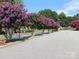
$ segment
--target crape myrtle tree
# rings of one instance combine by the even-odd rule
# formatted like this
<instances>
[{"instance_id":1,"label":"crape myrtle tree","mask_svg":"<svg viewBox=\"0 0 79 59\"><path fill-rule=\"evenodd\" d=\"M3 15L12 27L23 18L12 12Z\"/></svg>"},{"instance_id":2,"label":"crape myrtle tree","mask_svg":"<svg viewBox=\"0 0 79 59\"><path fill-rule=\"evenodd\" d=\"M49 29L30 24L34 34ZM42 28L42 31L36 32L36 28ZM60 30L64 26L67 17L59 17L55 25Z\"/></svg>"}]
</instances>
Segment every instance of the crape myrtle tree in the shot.
<instances>
[{"instance_id":1,"label":"crape myrtle tree","mask_svg":"<svg viewBox=\"0 0 79 59\"><path fill-rule=\"evenodd\" d=\"M76 20L71 21L70 25L71 27L77 29L75 30L79 30L79 19L74 19Z\"/></svg>"},{"instance_id":2,"label":"crape myrtle tree","mask_svg":"<svg viewBox=\"0 0 79 59\"><path fill-rule=\"evenodd\" d=\"M47 29L48 29L48 33L49 33L49 29L58 29L60 26L59 22L56 21L52 19L42 15L33 13L29 13L28 16L28 20L29 18L28 23L28 27L30 27L32 31L32 36L33 34L35 29L43 29L43 33L44 33L44 30Z\"/></svg>"},{"instance_id":3,"label":"crape myrtle tree","mask_svg":"<svg viewBox=\"0 0 79 59\"><path fill-rule=\"evenodd\" d=\"M28 25L27 25L29 29L30 27L31 31L31 32L33 36L34 30L36 27L35 28L36 24L36 17L35 13L28 13L28 17L29 21L28 19Z\"/></svg>"},{"instance_id":4,"label":"crape myrtle tree","mask_svg":"<svg viewBox=\"0 0 79 59\"><path fill-rule=\"evenodd\" d=\"M39 17L41 16L34 13L30 13L28 17L29 20L28 25L31 29L32 31L32 36L33 34L35 29L43 29L45 26L44 22L45 24L45 19L41 17Z\"/></svg>"},{"instance_id":5,"label":"crape myrtle tree","mask_svg":"<svg viewBox=\"0 0 79 59\"><path fill-rule=\"evenodd\" d=\"M41 15L39 18L40 18L40 21L43 25L43 33L45 29L48 29L48 33L49 33L49 29L58 29L60 27L60 23L56 21L54 21L54 20L47 17Z\"/></svg>"},{"instance_id":6,"label":"crape myrtle tree","mask_svg":"<svg viewBox=\"0 0 79 59\"><path fill-rule=\"evenodd\" d=\"M46 17L42 15L41 16L40 14L39 19L42 25L43 29L43 34L45 29L46 29L47 25Z\"/></svg>"},{"instance_id":7,"label":"crape myrtle tree","mask_svg":"<svg viewBox=\"0 0 79 59\"><path fill-rule=\"evenodd\" d=\"M50 28L53 28L56 29L57 27L60 27L59 17L56 11L53 11L51 9L44 9L44 10L41 10L38 12L38 14L42 15L48 19L51 19L51 21L49 20L49 21L47 21L48 23L51 24L51 22L53 22L54 21L54 23L59 25L56 25L55 27L52 26L49 26ZM55 28L56 27L56 28Z\"/></svg>"},{"instance_id":8,"label":"crape myrtle tree","mask_svg":"<svg viewBox=\"0 0 79 59\"><path fill-rule=\"evenodd\" d=\"M25 10L23 8L20 4L16 3L12 4L14 3L5 2L1 2L3 3L0 3L0 23L3 28L4 28L5 32L6 41L7 40L12 38L12 36L13 32L15 27L16 27L20 30L22 24L23 25L26 21L27 23L28 17ZM19 32L20 32L21 31L19 31Z\"/></svg>"},{"instance_id":9,"label":"crape myrtle tree","mask_svg":"<svg viewBox=\"0 0 79 59\"><path fill-rule=\"evenodd\" d=\"M71 21L70 24L71 27L77 29L75 30L79 30L79 13L77 13L77 14L73 16Z\"/></svg>"},{"instance_id":10,"label":"crape myrtle tree","mask_svg":"<svg viewBox=\"0 0 79 59\"><path fill-rule=\"evenodd\" d=\"M53 32L53 29L59 30L57 29L61 26L60 25L59 21L56 21L52 19L48 18L47 19L47 24L48 32L49 34L49 29L52 29Z\"/></svg>"},{"instance_id":11,"label":"crape myrtle tree","mask_svg":"<svg viewBox=\"0 0 79 59\"><path fill-rule=\"evenodd\" d=\"M0 0L0 4L2 2L7 2L14 3L18 3L22 4L23 7L23 5L22 0ZM2 26L0 26L0 34L3 34L4 33L2 29Z\"/></svg>"},{"instance_id":12,"label":"crape myrtle tree","mask_svg":"<svg viewBox=\"0 0 79 59\"><path fill-rule=\"evenodd\" d=\"M49 27L52 26L52 22L51 22L50 18L48 18L44 16L41 15L39 18L40 18L40 22L42 23L43 27L43 32L44 34L44 30L47 29L48 29L48 33L49 31Z\"/></svg>"},{"instance_id":13,"label":"crape myrtle tree","mask_svg":"<svg viewBox=\"0 0 79 59\"><path fill-rule=\"evenodd\" d=\"M39 30L43 28L43 24L40 22L39 17L41 15L34 13L28 13L28 20L29 18L28 22L28 26L31 30L33 32L31 32L33 36L33 34L35 29L38 29Z\"/></svg>"}]
</instances>

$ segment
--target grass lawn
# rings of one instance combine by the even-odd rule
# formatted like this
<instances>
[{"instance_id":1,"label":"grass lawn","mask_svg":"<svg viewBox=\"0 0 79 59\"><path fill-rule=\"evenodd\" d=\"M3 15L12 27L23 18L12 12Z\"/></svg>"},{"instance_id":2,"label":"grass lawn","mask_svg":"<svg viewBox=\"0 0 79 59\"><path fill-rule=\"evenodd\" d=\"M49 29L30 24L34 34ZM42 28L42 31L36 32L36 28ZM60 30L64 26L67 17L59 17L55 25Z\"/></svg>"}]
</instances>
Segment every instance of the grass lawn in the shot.
<instances>
[{"instance_id":1,"label":"grass lawn","mask_svg":"<svg viewBox=\"0 0 79 59\"><path fill-rule=\"evenodd\" d=\"M0 39L4 39L5 38L4 35L0 35Z\"/></svg>"}]
</instances>

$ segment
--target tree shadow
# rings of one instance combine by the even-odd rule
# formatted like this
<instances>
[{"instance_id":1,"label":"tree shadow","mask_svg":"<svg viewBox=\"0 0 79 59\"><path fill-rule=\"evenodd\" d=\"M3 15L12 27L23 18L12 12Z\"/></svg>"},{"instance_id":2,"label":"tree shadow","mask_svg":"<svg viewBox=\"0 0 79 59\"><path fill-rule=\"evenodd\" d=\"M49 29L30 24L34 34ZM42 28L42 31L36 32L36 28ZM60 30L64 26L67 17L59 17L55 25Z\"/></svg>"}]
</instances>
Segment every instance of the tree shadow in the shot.
<instances>
[{"instance_id":1,"label":"tree shadow","mask_svg":"<svg viewBox=\"0 0 79 59\"><path fill-rule=\"evenodd\" d=\"M42 33L38 34L35 34L35 36L42 36L44 34Z\"/></svg>"},{"instance_id":2,"label":"tree shadow","mask_svg":"<svg viewBox=\"0 0 79 59\"><path fill-rule=\"evenodd\" d=\"M31 37L33 36L22 36L24 37L20 37L20 39L17 37L13 38L7 41L12 42L19 41L23 41L27 40Z\"/></svg>"},{"instance_id":3,"label":"tree shadow","mask_svg":"<svg viewBox=\"0 0 79 59\"><path fill-rule=\"evenodd\" d=\"M45 34L49 34L47 31L46 33L42 33Z\"/></svg>"}]
</instances>

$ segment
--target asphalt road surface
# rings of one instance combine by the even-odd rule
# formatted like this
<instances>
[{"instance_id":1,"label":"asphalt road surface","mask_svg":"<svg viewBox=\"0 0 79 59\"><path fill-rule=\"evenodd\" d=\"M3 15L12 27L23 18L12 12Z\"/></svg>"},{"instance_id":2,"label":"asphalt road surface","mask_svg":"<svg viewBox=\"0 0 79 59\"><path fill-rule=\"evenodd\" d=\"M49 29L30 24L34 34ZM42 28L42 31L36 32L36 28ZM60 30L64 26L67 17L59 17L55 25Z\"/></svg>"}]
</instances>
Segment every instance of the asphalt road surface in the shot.
<instances>
[{"instance_id":1,"label":"asphalt road surface","mask_svg":"<svg viewBox=\"0 0 79 59\"><path fill-rule=\"evenodd\" d=\"M0 59L79 59L79 32L75 31L71 31L67 30L65 31L61 31L48 34L43 35L41 36L37 36L29 38L29 40L27 40L18 44L3 48L0 48Z\"/></svg>"}]
</instances>

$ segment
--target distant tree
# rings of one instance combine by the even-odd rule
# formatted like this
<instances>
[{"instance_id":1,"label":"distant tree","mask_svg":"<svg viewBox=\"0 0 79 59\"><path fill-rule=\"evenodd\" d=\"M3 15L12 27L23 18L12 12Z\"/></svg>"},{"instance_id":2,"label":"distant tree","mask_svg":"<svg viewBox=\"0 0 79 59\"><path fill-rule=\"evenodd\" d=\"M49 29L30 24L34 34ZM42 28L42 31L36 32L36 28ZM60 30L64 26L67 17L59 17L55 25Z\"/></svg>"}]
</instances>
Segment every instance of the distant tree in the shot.
<instances>
[{"instance_id":1,"label":"distant tree","mask_svg":"<svg viewBox=\"0 0 79 59\"><path fill-rule=\"evenodd\" d=\"M59 19L63 19L67 17L66 16L64 12L61 12L59 15Z\"/></svg>"},{"instance_id":2,"label":"distant tree","mask_svg":"<svg viewBox=\"0 0 79 59\"><path fill-rule=\"evenodd\" d=\"M58 16L56 12L57 11L53 11L50 9L43 9L45 10L41 10L38 12L39 14L47 17L55 20L58 20Z\"/></svg>"},{"instance_id":3,"label":"distant tree","mask_svg":"<svg viewBox=\"0 0 79 59\"><path fill-rule=\"evenodd\" d=\"M74 19L73 16L67 16L66 19L67 17L68 25L70 25L71 21L75 20Z\"/></svg>"},{"instance_id":4,"label":"distant tree","mask_svg":"<svg viewBox=\"0 0 79 59\"><path fill-rule=\"evenodd\" d=\"M61 12L59 15L60 23L62 27L67 27L68 25L68 20L64 12Z\"/></svg>"},{"instance_id":5,"label":"distant tree","mask_svg":"<svg viewBox=\"0 0 79 59\"><path fill-rule=\"evenodd\" d=\"M78 13L72 17L75 19L73 20L78 19L79 19L79 13Z\"/></svg>"}]
</instances>

